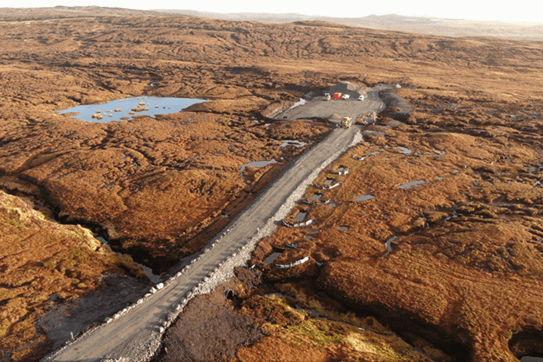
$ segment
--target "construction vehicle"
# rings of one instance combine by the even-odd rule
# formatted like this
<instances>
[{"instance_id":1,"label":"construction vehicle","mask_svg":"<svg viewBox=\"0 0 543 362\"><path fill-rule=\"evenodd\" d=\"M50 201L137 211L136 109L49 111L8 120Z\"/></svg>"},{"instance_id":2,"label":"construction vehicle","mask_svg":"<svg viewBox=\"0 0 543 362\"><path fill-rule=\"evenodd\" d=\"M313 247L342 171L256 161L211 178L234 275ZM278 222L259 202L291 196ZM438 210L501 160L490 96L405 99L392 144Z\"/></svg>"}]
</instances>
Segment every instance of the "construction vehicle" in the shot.
<instances>
[{"instance_id":1,"label":"construction vehicle","mask_svg":"<svg viewBox=\"0 0 543 362\"><path fill-rule=\"evenodd\" d=\"M331 97L329 93L325 93L323 100L324 101L330 101L331 99Z\"/></svg>"},{"instance_id":2,"label":"construction vehicle","mask_svg":"<svg viewBox=\"0 0 543 362\"><path fill-rule=\"evenodd\" d=\"M350 128L353 123L353 118L347 116L342 118L341 125L342 128Z\"/></svg>"},{"instance_id":3,"label":"construction vehicle","mask_svg":"<svg viewBox=\"0 0 543 362\"><path fill-rule=\"evenodd\" d=\"M340 92L335 92L333 98L336 100L341 100L343 94Z\"/></svg>"},{"instance_id":4,"label":"construction vehicle","mask_svg":"<svg viewBox=\"0 0 543 362\"><path fill-rule=\"evenodd\" d=\"M351 97L350 96L349 94L346 94L342 95L342 97L343 100L347 100Z\"/></svg>"},{"instance_id":5,"label":"construction vehicle","mask_svg":"<svg viewBox=\"0 0 543 362\"><path fill-rule=\"evenodd\" d=\"M374 123L376 120L376 115L375 111L373 111L364 114L356 118L356 121L361 124L366 125L372 123Z\"/></svg>"}]
</instances>

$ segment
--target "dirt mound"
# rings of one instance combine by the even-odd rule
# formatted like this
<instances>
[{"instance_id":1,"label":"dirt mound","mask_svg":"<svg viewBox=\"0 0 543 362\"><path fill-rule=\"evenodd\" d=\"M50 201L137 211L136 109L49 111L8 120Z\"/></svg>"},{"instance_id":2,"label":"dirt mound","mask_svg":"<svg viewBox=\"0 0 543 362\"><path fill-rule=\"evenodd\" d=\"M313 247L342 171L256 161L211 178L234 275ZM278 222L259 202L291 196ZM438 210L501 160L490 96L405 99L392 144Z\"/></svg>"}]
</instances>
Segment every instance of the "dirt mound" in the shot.
<instances>
[{"instance_id":1,"label":"dirt mound","mask_svg":"<svg viewBox=\"0 0 543 362\"><path fill-rule=\"evenodd\" d=\"M328 91L332 96L335 92L336 93L348 94L351 98L358 98L359 95L363 94L363 92L365 88L364 86L359 86L353 83L346 81L340 81L329 89Z\"/></svg>"},{"instance_id":2,"label":"dirt mound","mask_svg":"<svg viewBox=\"0 0 543 362\"><path fill-rule=\"evenodd\" d=\"M396 89L391 90L383 91L379 94L381 98L385 103L386 107L385 111L381 115L381 117L388 117L398 121L404 122L408 122L414 107L411 105L398 93L402 92Z\"/></svg>"},{"instance_id":3,"label":"dirt mound","mask_svg":"<svg viewBox=\"0 0 543 362\"><path fill-rule=\"evenodd\" d=\"M259 277L258 272L252 272L242 268L236 268L237 277L219 287L213 293L196 297L188 304L184 311L165 335L161 354L155 361L195 361L228 360L234 358L239 347L250 345L264 336L263 332L256 319L235 309L233 303L227 298L236 298L236 295L247 293L251 289L258 284Z\"/></svg>"}]
</instances>

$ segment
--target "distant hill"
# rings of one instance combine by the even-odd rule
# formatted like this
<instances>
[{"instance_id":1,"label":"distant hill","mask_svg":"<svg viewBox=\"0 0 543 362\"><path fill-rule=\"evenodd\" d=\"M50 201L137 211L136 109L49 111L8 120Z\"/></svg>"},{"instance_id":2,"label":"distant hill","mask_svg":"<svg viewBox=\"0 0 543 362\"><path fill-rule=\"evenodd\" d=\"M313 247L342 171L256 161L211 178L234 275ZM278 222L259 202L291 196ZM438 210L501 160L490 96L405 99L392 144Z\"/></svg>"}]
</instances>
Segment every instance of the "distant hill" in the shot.
<instances>
[{"instance_id":1,"label":"distant hill","mask_svg":"<svg viewBox=\"0 0 543 362\"><path fill-rule=\"evenodd\" d=\"M396 14L379 15L372 15L360 18L342 18L336 17L314 16L292 13L283 14L267 13L226 13L204 12L189 10L138 10L109 7L87 6L57 6L45 8L0 8L0 20L30 20L56 18L65 18L99 16L191 16L238 21L254 21L278 23L289 23L298 22L302 24L309 22L314 26L330 26L332 22L338 25L360 27L381 30L390 30L448 36L467 37L496 37L519 40L543 41L543 23L523 23L492 21L480 21L425 17L404 16Z\"/></svg>"},{"instance_id":2,"label":"distant hill","mask_svg":"<svg viewBox=\"0 0 543 362\"><path fill-rule=\"evenodd\" d=\"M78 17L101 16L165 16L182 15L180 14L167 13L151 10L151 11L127 9L123 8L92 6L57 6L53 7L33 8L0 8L0 18L15 18L18 20L32 20L38 18L60 18L58 17L67 18Z\"/></svg>"},{"instance_id":3,"label":"distant hill","mask_svg":"<svg viewBox=\"0 0 543 362\"><path fill-rule=\"evenodd\" d=\"M404 16L396 14L379 15L372 15L360 18L346 18L314 16L290 13L286 14L260 13L226 13L202 12L190 10L160 10L165 12L220 19L231 20L272 22L277 23L307 21L321 21L337 23L343 25L385 30L393 30L438 35L455 36L484 37L488 36L519 40L543 41L543 23L527 23L492 21L480 21L425 17Z\"/></svg>"}]
</instances>

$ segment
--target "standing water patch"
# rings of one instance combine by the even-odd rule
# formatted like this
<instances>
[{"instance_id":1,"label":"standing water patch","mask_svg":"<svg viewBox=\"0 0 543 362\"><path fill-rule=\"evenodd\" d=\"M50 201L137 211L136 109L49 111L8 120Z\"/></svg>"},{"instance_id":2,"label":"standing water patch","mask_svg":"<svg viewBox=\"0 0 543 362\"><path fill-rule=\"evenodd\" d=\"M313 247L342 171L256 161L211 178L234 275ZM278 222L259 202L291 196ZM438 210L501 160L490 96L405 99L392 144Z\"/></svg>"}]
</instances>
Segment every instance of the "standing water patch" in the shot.
<instances>
[{"instance_id":1,"label":"standing water patch","mask_svg":"<svg viewBox=\"0 0 543 362\"><path fill-rule=\"evenodd\" d=\"M243 173L246 167L257 167L259 168L264 167L270 164L279 163L274 159L273 159L269 161L255 161L243 164L240 170L240 174L243 179Z\"/></svg>"},{"instance_id":2,"label":"standing water patch","mask_svg":"<svg viewBox=\"0 0 543 362\"><path fill-rule=\"evenodd\" d=\"M154 283L158 283L161 279L160 275L157 275L153 273L152 269L142 264L135 262L135 263L141 267L149 279ZM96 239L100 241L105 245L107 245L110 249L111 247L107 241L102 237L96 237ZM123 255L124 254L118 253L119 255Z\"/></svg>"},{"instance_id":3,"label":"standing water patch","mask_svg":"<svg viewBox=\"0 0 543 362\"><path fill-rule=\"evenodd\" d=\"M274 252L263 261L264 263L264 264L268 265L274 262L281 253L279 252Z\"/></svg>"},{"instance_id":4,"label":"standing water patch","mask_svg":"<svg viewBox=\"0 0 543 362\"><path fill-rule=\"evenodd\" d=\"M394 236L390 238L385 242L386 249L387 247L387 252L383 255L386 256L392 251L392 242L394 242L397 238L397 236Z\"/></svg>"},{"instance_id":5,"label":"standing water patch","mask_svg":"<svg viewBox=\"0 0 543 362\"><path fill-rule=\"evenodd\" d=\"M313 200L319 200L321 199L323 195L321 194L317 194L317 193L313 195L312 195L310 199Z\"/></svg>"},{"instance_id":6,"label":"standing water patch","mask_svg":"<svg viewBox=\"0 0 543 362\"><path fill-rule=\"evenodd\" d=\"M407 189L407 188L411 188L413 186L417 186L426 182L423 180L416 180L418 181L413 181L396 187L398 188Z\"/></svg>"},{"instance_id":7,"label":"standing water patch","mask_svg":"<svg viewBox=\"0 0 543 362\"><path fill-rule=\"evenodd\" d=\"M366 201L374 198L374 196L373 195L365 194L367 195L363 195L354 199L354 201Z\"/></svg>"},{"instance_id":8,"label":"standing water patch","mask_svg":"<svg viewBox=\"0 0 543 362\"><path fill-rule=\"evenodd\" d=\"M293 220L298 221L303 221L305 218L307 213L305 212L300 212L296 215L297 216L293 218Z\"/></svg>"},{"instance_id":9,"label":"standing water patch","mask_svg":"<svg viewBox=\"0 0 543 362\"><path fill-rule=\"evenodd\" d=\"M59 114L72 113L79 113L69 117L92 122L101 123L115 121L127 120L137 115L141 115L152 116L158 114L165 114L176 113L194 104L205 102L207 100L184 98L160 97L148 97L144 96L140 97L121 99L102 104L82 105L76 106L62 111L58 111Z\"/></svg>"},{"instance_id":10,"label":"standing water patch","mask_svg":"<svg viewBox=\"0 0 543 362\"><path fill-rule=\"evenodd\" d=\"M282 148L289 146L294 146L298 148L306 146L308 144L305 142L298 141L296 140L284 140L280 146Z\"/></svg>"}]
</instances>

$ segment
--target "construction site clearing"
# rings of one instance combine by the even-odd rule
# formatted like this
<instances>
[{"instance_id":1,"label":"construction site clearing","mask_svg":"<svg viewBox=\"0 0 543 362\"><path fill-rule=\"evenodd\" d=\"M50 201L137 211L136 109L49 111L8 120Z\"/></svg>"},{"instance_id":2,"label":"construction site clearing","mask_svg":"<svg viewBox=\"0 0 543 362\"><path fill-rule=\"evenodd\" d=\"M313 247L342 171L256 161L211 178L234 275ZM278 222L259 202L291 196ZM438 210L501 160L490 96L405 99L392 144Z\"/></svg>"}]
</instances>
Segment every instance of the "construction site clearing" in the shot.
<instances>
[{"instance_id":1,"label":"construction site clearing","mask_svg":"<svg viewBox=\"0 0 543 362\"><path fill-rule=\"evenodd\" d=\"M321 95L307 94L304 97L305 102L301 102L295 106L283 112L278 114L275 118L282 120L321 119L326 119L335 124L344 128L348 128L356 122L362 124L374 123L376 116L374 109L382 110L384 107L379 97L379 92L398 87L389 85L380 85L370 88L345 81L340 81L326 92Z\"/></svg>"}]
</instances>

